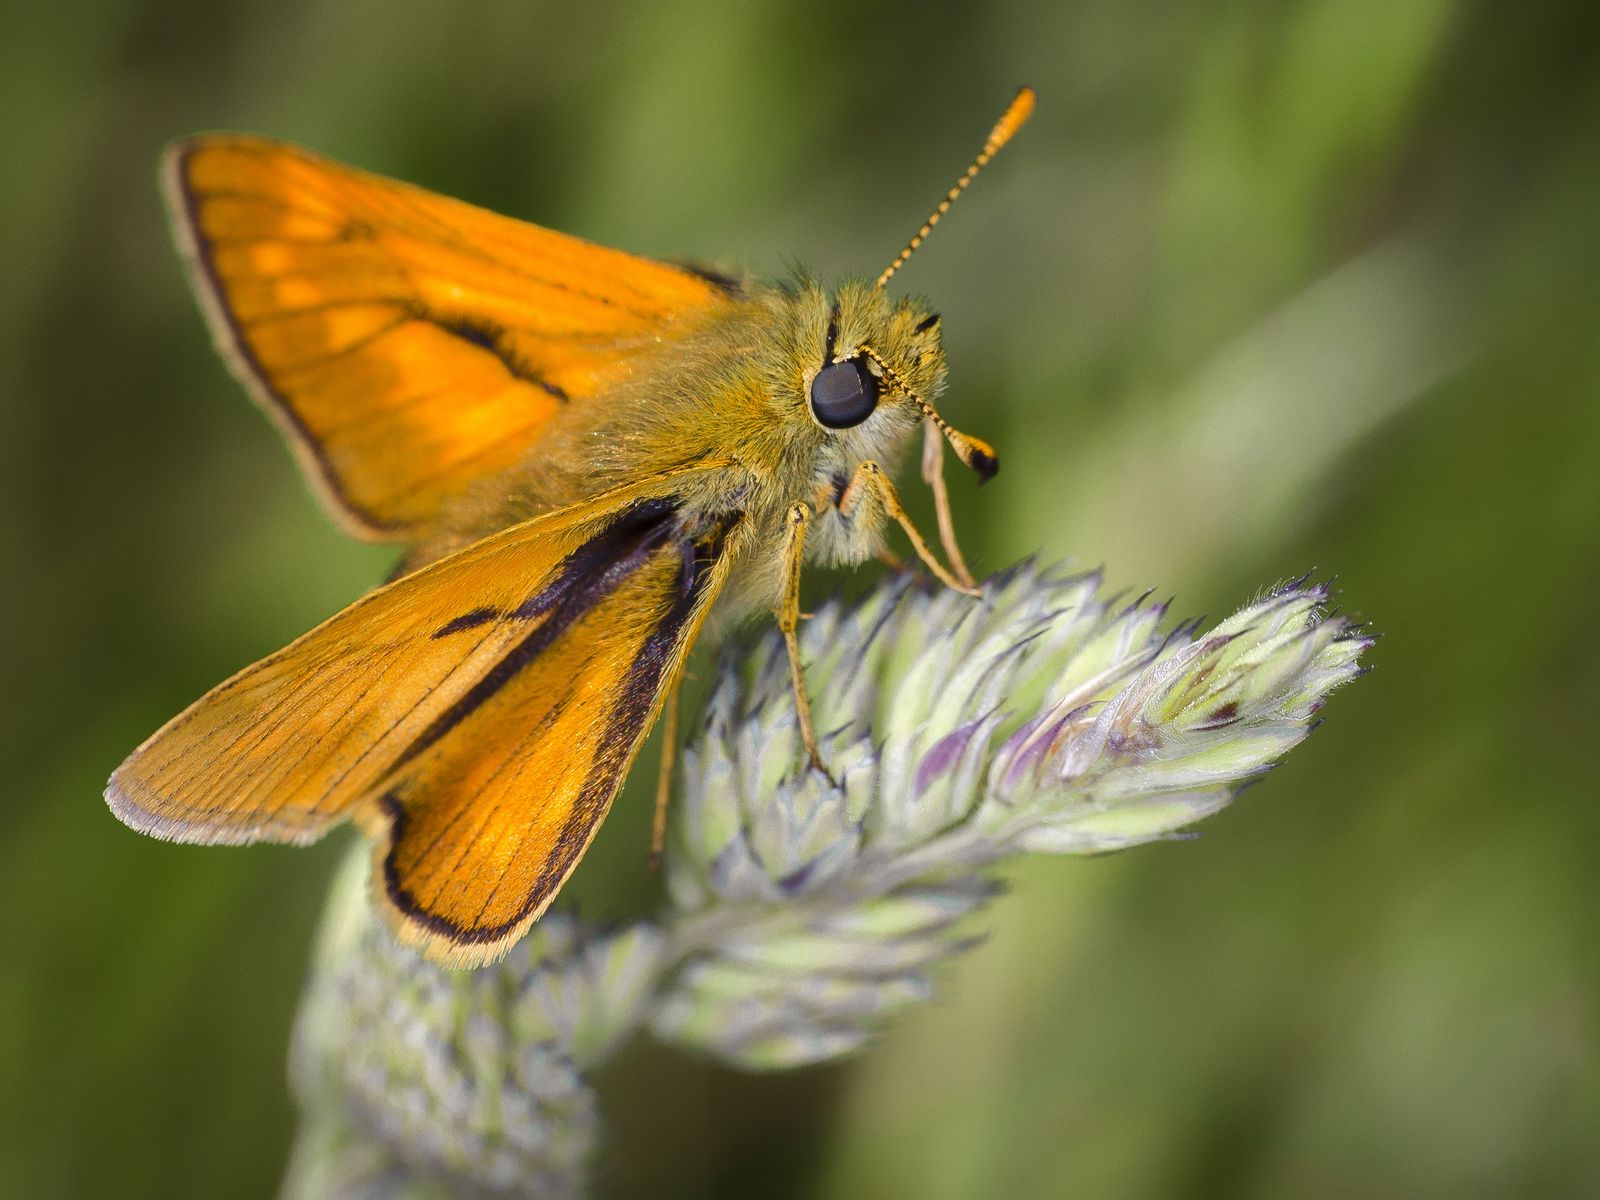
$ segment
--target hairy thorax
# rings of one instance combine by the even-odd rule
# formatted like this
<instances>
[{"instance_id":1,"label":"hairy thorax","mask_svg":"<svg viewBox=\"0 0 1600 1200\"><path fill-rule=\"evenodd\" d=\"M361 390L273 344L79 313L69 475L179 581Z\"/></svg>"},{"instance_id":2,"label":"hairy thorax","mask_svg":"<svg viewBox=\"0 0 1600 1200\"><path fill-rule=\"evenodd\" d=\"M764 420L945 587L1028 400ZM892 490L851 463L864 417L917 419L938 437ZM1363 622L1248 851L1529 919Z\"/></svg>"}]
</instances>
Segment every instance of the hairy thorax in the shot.
<instances>
[{"instance_id":1,"label":"hairy thorax","mask_svg":"<svg viewBox=\"0 0 1600 1200\"><path fill-rule=\"evenodd\" d=\"M738 558L730 588L735 608L771 605L779 587L788 511L798 502L812 510L805 557L826 564L852 564L874 555L883 545L884 521L878 508L853 504L852 486L863 463L874 462L893 475L923 414L886 379L880 379L881 399L869 417L849 429L826 428L815 419L808 397L817 371L870 345L908 385L931 399L942 388L945 370L936 323L920 303L893 300L863 284L847 284L833 294L805 282L789 288L754 285L740 298L689 321L670 335L629 349L630 371L606 391L558 414L525 461L504 476L486 482L447 513L440 535L421 550L425 561L507 526L622 486L698 464L722 464L716 470L696 474L677 487L682 522L690 529L732 513L741 516Z\"/></svg>"}]
</instances>

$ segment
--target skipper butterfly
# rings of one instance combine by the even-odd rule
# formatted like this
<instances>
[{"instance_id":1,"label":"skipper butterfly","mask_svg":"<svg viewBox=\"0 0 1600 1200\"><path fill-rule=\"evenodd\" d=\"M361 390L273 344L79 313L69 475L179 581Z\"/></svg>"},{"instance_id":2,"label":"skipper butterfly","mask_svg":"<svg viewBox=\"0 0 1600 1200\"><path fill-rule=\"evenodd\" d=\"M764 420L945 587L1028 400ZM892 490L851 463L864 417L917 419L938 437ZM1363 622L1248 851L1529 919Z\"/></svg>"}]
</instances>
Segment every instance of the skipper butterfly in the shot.
<instances>
[{"instance_id":1,"label":"skipper butterfly","mask_svg":"<svg viewBox=\"0 0 1600 1200\"><path fill-rule=\"evenodd\" d=\"M891 522L940 581L977 593L956 544L940 467L944 441L984 479L999 465L990 446L947 425L932 405L947 376L937 313L887 294L887 282L1034 106L1033 91L1022 88L975 159L911 242L874 281L776 286L598 246L335 163L292 145L250 136L206 135L174 145L164 163L171 217L214 339L236 376L281 429L330 513L355 536L409 546L398 576L290 644L219 685L149 738L112 775L105 797L120 820L152 836L197 843L309 842L350 818L374 840L374 895L399 936L443 965L480 966L503 954L543 912L584 853L651 726L672 703L686 657L712 610L774 610L787 643L802 734L814 766L822 771L795 634L802 561L856 563L880 553ZM948 567L935 556L901 508L889 471L919 427ZM656 846L663 826L665 787L658 794Z\"/></svg>"}]
</instances>

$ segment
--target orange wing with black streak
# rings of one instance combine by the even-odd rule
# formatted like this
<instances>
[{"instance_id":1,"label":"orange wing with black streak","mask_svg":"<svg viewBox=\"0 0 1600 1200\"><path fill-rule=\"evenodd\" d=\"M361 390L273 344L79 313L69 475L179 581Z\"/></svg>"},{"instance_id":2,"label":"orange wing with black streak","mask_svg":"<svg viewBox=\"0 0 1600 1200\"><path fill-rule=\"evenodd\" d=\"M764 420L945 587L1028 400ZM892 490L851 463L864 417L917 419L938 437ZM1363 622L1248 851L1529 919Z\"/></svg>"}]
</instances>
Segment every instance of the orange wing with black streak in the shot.
<instances>
[{"instance_id":1,"label":"orange wing with black streak","mask_svg":"<svg viewBox=\"0 0 1600 1200\"><path fill-rule=\"evenodd\" d=\"M627 367L630 350L726 300L726 285L690 270L605 248L333 162L292 145L249 136L210 135L178 143L167 152L168 204L215 339L238 377L282 427L331 511L352 532L372 540L415 541L434 521L442 503L470 484L522 460L554 413L599 391Z\"/></svg>"},{"instance_id":2,"label":"orange wing with black streak","mask_svg":"<svg viewBox=\"0 0 1600 1200\"><path fill-rule=\"evenodd\" d=\"M520 938L553 897L593 837L727 575L739 518L732 515L685 533L675 496L660 484L629 487L505 530L370 594L301 638L214 689L150 738L113 774L106 797L120 819L143 832L186 842L310 841L352 817L376 838L374 886L401 936L443 963L475 966L492 960Z\"/></svg>"}]
</instances>

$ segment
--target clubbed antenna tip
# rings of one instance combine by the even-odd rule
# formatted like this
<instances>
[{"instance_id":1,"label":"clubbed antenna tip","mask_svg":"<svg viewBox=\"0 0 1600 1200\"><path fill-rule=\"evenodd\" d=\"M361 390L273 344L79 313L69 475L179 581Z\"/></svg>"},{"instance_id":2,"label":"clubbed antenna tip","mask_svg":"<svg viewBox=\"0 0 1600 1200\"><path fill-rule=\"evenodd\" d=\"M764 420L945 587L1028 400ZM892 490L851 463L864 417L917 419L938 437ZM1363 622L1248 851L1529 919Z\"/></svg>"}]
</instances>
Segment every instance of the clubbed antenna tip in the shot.
<instances>
[{"instance_id":1,"label":"clubbed antenna tip","mask_svg":"<svg viewBox=\"0 0 1600 1200\"><path fill-rule=\"evenodd\" d=\"M1032 114L1037 99L1033 87L1023 86L992 129L981 151L908 243L877 279L875 287L881 290L895 273L909 258L993 156L1018 132Z\"/></svg>"}]
</instances>

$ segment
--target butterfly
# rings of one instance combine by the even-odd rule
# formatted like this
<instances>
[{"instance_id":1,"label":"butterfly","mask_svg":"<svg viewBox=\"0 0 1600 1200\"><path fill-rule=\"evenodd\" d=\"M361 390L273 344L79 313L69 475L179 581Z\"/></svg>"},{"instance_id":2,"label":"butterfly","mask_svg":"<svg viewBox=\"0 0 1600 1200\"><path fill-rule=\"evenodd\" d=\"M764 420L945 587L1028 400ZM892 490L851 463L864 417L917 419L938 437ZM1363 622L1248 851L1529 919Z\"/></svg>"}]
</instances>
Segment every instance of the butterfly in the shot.
<instances>
[{"instance_id":1,"label":"butterfly","mask_svg":"<svg viewBox=\"0 0 1600 1200\"><path fill-rule=\"evenodd\" d=\"M646 736L664 708L672 725L686 657L712 613L775 612L788 649L802 738L813 767L827 772L815 738L796 634L803 562L857 563L881 554L892 522L935 577L967 593L978 590L955 542L941 467L944 442L984 479L998 470L993 449L948 425L932 406L947 378L938 315L884 287L989 159L1029 118L1035 93L1023 88L923 228L875 281L775 285L604 248L251 135L205 135L173 145L164 162L173 225L215 342L234 373L279 427L331 515L355 536L409 547L394 578L285 647L217 686L145 741L111 776L105 798L120 820L146 834L189 843L309 842L351 819L373 840L373 895L399 938L445 966L482 966L504 953L544 911L588 847ZM919 428L948 567L910 523L889 476ZM656 849L665 812L666 786L658 790Z\"/></svg>"}]
</instances>

